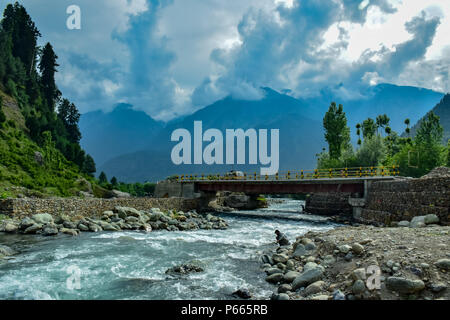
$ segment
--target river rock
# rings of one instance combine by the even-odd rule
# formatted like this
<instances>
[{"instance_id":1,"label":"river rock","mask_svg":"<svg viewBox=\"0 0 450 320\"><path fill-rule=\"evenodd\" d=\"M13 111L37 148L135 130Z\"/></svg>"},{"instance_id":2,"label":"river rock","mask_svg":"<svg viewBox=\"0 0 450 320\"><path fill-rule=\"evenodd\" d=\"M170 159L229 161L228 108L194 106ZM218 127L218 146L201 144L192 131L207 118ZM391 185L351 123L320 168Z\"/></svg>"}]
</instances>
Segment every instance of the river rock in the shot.
<instances>
[{"instance_id":1,"label":"river rock","mask_svg":"<svg viewBox=\"0 0 450 320\"><path fill-rule=\"evenodd\" d=\"M358 243L354 243L352 246L352 250L355 254L359 255L363 253L364 251L364 246L362 246L362 245Z\"/></svg>"},{"instance_id":2,"label":"river rock","mask_svg":"<svg viewBox=\"0 0 450 320\"><path fill-rule=\"evenodd\" d=\"M366 287L364 281L360 280L356 280L353 285L352 288L352 290L353 294L358 295L362 294L366 289Z\"/></svg>"},{"instance_id":3,"label":"river rock","mask_svg":"<svg viewBox=\"0 0 450 320\"><path fill-rule=\"evenodd\" d=\"M439 283L433 283L429 285L429 289L434 293L439 293L446 290L447 289L447 285L445 283L441 282Z\"/></svg>"},{"instance_id":4,"label":"river rock","mask_svg":"<svg viewBox=\"0 0 450 320\"><path fill-rule=\"evenodd\" d=\"M0 245L0 255L7 256L11 256L17 254L17 252L9 247L5 245Z\"/></svg>"},{"instance_id":5,"label":"river rock","mask_svg":"<svg viewBox=\"0 0 450 320\"><path fill-rule=\"evenodd\" d=\"M50 224L54 222L53 217L49 214L46 213L42 214L36 214L32 216L32 218L36 223L41 224Z\"/></svg>"},{"instance_id":6,"label":"river rock","mask_svg":"<svg viewBox=\"0 0 450 320\"><path fill-rule=\"evenodd\" d=\"M410 222L408 221L401 221L396 225L399 227L408 227L410 226Z\"/></svg>"},{"instance_id":7,"label":"river rock","mask_svg":"<svg viewBox=\"0 0 450 320\"><path fill-rule=\"evenodd\" d=\"M197 273L202 272L205 270L203 268L194 264L181 264L183 265L176 266L169 269L164 273L169 274L174 274L183 275L191 273Z\"/></svg>"},{"instance_id":8,"label":"river rock","mask_svg":"<svg viewBox=\"0 0 450 320\"><path fill-rule=\"evenodd\" d=\"M418 292L424 289L425 285L423 281L419 280L414 280L408 279L401 277L388 277L386 283L386 287L390 290L405 294L410 294Z\"/></svg>"},{"instance_id":9,"label":"river rock","mask_svg":"<svg viewBox=\"0 0 450 320\"><path fill-rule=\"evenodd\" d=\"M317 281L313 283L309 285L308 285L302 293L305 296L316 294L324 290L326 285L324 281Z\"/></svg>"},{"instance_id":10,"label":"river rock","mask_svg":"<svg viewBox=\"0 0 450 320\"><path fill-rule=\"evenodd\" d=\"M270 283L274 283L274 284L278 283L282 280L284 275L281 273L275 273L266 277L266 281Z\"/></svg>"},{"instance_id":11,"label":"river rock","mask_svg":"<svg viewBox=\"0 0 450 320\"><path fill-rule=\"evenodd\" d=\"M351 249L351 247L350 246L345 244L346 245L340 245L338 248L338 250L342 253L347 254Z\"/></svg>"},{"instance_id":12,"label":"river rock","mask_svg":"<svg viewBox=\"0 0 450 320\"><path fill-rule=\"evenodd\" d=\"M285 301L290 300L290 298L288 294L284 293L279 293L281 294L273 294L271 298L271 300L276 300Z\"/></svg>"},{"instance_id":13,"label":"river rock","mask_svg":"<svg viewBox=\"0 0 450 320\"><path fill-rule=\"evenodd\" d=\"M440 222L440 220L438 216L434 214L429 214L424 217L424 222L426 225L431 224L436 224Z\"/></svg>"},{"instance_id":14,"label":"river rock","mask_svg":"<svg viewBox=\"0 0 450 320\"><path fill-rule=\"evenodd\" d=\"M42 231L42 235L47 236L54 236L58 234L58 229L54 226L53 226L48 225L44 227Z\"/></svg>"},{"instance_id":15,"label":"river rock","mask_svg":"<svg viewBox=\"0 0 450 320\"><path fill-rule=\"evenodd\" d=\"M78 229L84 232L88 232L89 231L89 227L82 223L79 223L78 225Z\"/></svg>"},{"instance_id":16,"label":"river rock","mask_svg":"<svg viewBox=\"0 0 450 320\"><path fill-rule=\"evenodd\" d=\"M279 286L277 292L280 293L285 293L291 291L292 291L292 286L289 284L283 284Z\"/></svg>"},{"instance_id":17,"label":"river rock","mask_svg":"<svg viewBox=\"0 0 450 320\"><path fill-rule=\"evenodd\" d=\"M343 293L339 290L335 290L332 295L333 300L346 300L345 294Z\"/></svg>"},{"instance_id":18,"label":"river rock","mask_svg":"<svg viewBox=\"0 0 450 320\"><path fill-rule=\"evenodd\" d=\"M24 217L26 218L22 219L19 225L19 229L21 230L25 230L35 224L34 220L31 219L27 217Z\"/></svg>"},{"instance_id":19,"label":"river rock","mask_svg":"<svg viewBox=\"0 0 450 320\"><path fill-rule=\"evenodd\" d=\"M141 215L141 212L133 208L117 206L114 208L114 212L117 213L120 218L124 219L128 217L129 216L137 217L138 219Z\"/></svg>"},{"instance_id":20,"label":"river rock","mask_svg":"<svg viewBox=\"0 0 450 320\"><path fill-rule=\"evenodd\" d=\"M238 298L245 299L251 299L252 296L249 290L247 289L240 289L232 293L233 296Z\"/></svg>"},{"instance_id":21,"label":"river rock","mask_svg":"<svg viewBox=\"0 0 450 320\"><path fill-rule=\"evenodd\" d=\"M285 274L284 274L283 278L284 282L288 283L292 283L300 274L299 272L294 271L290 271Z\"/></svg>"},{"instance_id":22,"label":"river rock","mask_svg":"<svg viewBox=\"0 0 450 320\"><path fill-rule=\"evenodd\" d=\"M102 230L102 229L99 225L92 223L90 223L88 227L89 229L89 231L94 232L101 232Z\"/></svg>"},{"instance_id":23,"label":"river rock","mask_svg":"<svg viewBox=\"0 0 450 320\"><path fill-rule=\"evenodd\" d=\"M336 261L335 257L332 255L326 255L323 259L323 264L328 266L334 264Z\"/></svg>"},{"instance_id":24,"label":"river rock","mask_svg":"<svg viewBox=\"0 0 450 320\"><path fill-rule=\"evenodd\" d=\"M366 280L366 270L363 268L359 268L352 271L354 272L351 273L351 277L354 281L361 280Z\"/></svg>"},{"instance_id":25,"label":"river rock","mask_svg":"<svg viewBox=\"0 0 450 320\"><path fill-rule=\"evenodd\" d=\"M293 257L299 258L306 255L307 253L307 252L303 244L297 244L297 245L293 254Z\"/></svg>"},{"instance_id":26,"label":"river rock","mask_svg":"<svg viewBox=\"0 0 450 320\"><path fill-rule=\"evenodd\" d=\"M76 230L67 228L64 228L60 229L60 232L64 234L67 234L73 236L78 236L78 232Z\"/></svg>"},{"instance_id":27,"label":"river rock","mask_svg":"<svg viewBox=\"0 0 450 320\"><path fill-rule=\"evenodd\" d=\"M69 221L64 221L63 224L64 228L71 229L76 229L77 227L76 223Z\"/></svg>"},{"instance_id":28,"label":"river rock","mask_svg":"<svg viewBox=\"0 0 450 320\"><path fill-rule=\"evenodd\" d=\"M287 262L289 258L287 255L281 254L274 254L272 257L273 261L276 263L283 263L283 264Z\"/></svg>"},{"instance_id":29,"label":"river rock","mask_svg":"<svg viewBox=\"0 0 450 320\"><path fill-rule=\"evenodd\" d=\"M24 233L27 234L35 234L42 229L42 225L40 224L34 224L31 226L26 229L25 229Z\"/></svg>"},{"instance_id":30,"label":"river rock","mask_svg":"<svg viewBox=\"0 0 450 320\"><path fill-rule=\"evenodd\" d=\"M8 233L16 233L18 230L19 229L17 225L12 223L7 223L4 228L5 232Z\"/></svg>"},{"instance_id":31,"label":"river rock","mask_svg":"<svg viewBox=\"0 0 450 320\"><path fill-rule=\"evenodd\" d=\"M106 231L118 231L118 229L111 224L105 221L98 221L98 223L103 230Z\"/></svg>"},{"instance_id":32,"label":"river rock","mask_svg":"<svg viewBox=\"0 0 450 320\"><path fill-rule=\"evenodd\" d=\"M302 287L304 287L312 283L321 279L323 275L324 271L324 267L314 264L316 263L307 263L304 268L304 271L294 280L292 284L293 290L296 290Z\"/></svg>"},{"instance_id":33,"label":"river rock","mask_svg":"<svg viewBox=\"0 0 450 320\"><path fill-rule=\"evenodd\" d=\"M446 270L450 270L450 259L439 259L434 265L440 269Z\"/></svg>"},{"instance_id":34,"label":"river rock","mask_svg":"<svg viewBox=\"0 0 450 320\"><path fill-rule=\"evenodd\" d=\"M411 220L410 225L411 228L420 228L425 226L425 216L416 216Z\"/></svg>"},{"instance_id":35,"label":"river rock","mask_svg":"<svg viewBox=\"0 0 450 320\"><path fill-rule=\"evenodd\" d=\"M293 271L295 268L295 264L293 260L288 260L286 263L286 269L289 270Z\"/></svg>"},{"instance_id":36,"label":"river rock","mask_svg":"<svg viewBox=\"0 0 450 320\"><path fill-rule=\"evenodd\" d=\"M281 273L282 271L280 269L276 268L269 268L265 270L265 271L267 275L271 275L277 273Z\"/></svg>"}]
</instances>

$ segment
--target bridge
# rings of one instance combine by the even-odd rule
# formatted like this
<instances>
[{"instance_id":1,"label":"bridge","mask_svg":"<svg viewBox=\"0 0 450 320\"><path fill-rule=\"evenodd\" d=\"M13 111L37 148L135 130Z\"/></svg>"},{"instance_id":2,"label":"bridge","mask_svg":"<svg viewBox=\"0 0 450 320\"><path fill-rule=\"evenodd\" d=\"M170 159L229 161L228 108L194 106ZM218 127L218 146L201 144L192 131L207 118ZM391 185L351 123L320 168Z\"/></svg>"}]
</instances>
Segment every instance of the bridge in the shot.
<instances>
[{"instance_id":1,"label":"bridge","mask_svg":"<svg viewBox=\"0 0 450 320\"><path fill-rule=\"evenodd\" d=\"M242 192L249 195L266 194L294 194L317 193L329 193L340 192L351 193L363 198L367 193L368 188L372 182L377 181L392 180L400 174L397 166L390 167L369 167L347 168L339 168L319 170L304 170L280 172L272 176L262 176L256 173L242 173L238 172L222 174L181 175L172 177L168 182L159 184L157 192L160 196L194 197L200 194L209 194L221 191Z\"/></svg>"}]
</instances>

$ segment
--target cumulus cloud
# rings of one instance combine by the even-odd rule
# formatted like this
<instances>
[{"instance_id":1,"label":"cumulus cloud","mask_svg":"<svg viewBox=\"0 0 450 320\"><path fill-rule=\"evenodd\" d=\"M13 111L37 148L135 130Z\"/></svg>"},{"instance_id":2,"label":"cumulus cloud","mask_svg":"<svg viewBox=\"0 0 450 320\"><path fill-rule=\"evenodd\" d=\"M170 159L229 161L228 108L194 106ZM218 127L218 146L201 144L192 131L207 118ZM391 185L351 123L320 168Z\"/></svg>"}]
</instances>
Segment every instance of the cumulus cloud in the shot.
<instances>
[{"instance_id":1,"label":"cumulus cloud","mask_svg":"<svg viewBox=\"0 0 450 320\"><path fill-rule=\"evenodd\" d=\"M156 118L166 120L192 112L230 94L236 98L253 100L262 98L261 87L271 87L297 97L315 96L325 89L348 99L360 97L363 88L383 82L405 85L414 85L442 91L450 91L449 72L450 45L447 33L450 22L450 6L447 0L430 0L425 3L421 0L284 0L120 0L76 1L82 11L82 30L70 31L65 27L67 7L74 3L70 0L22 0L44 36L41 42L50 41L57 51L61 67L57 77L58 85L65 95L76 103L82 112L98 109L109 110L118 102L126 102Z\"/></svg>"},{"instance_id":2,"label":"cumulus cloud","mask_svg":"<svg viewBox=\"0 0 450 320\"><path fill-rule=\"evenodd\" d=\"M350 39L349 34L352 25L367 23L368 14L374 12L374 8L383 15L395 14L398 10L386 0L374 1L366 1L346 0L329 2L331 1L296 1L292 7L278 6L273 13L256 9L249 10L240 22L238 30L242 44L233 50L216 49L210 57L220 68L221 72L203 82L194 92L193 103L204 103L209 99L211 103L221 95L233 93L236 87L251 86L256 89L262 86L269 86L279 90L286 88L291 89L292 94L298 96L312 96L318 94L325 87L344 98L359 98L362 87L379 83L383 81L399 83L403 73L417 65L421 65L423 69L432 69L433 62L423 62L427 50L432 44L441 18L427 15L424 11L403 25L410 38L389 47L382 45L378 50L367 49L355 60L342 59L342 53L348 49ZM326 39L325 35L333 26L336 30L335 39L331 44L324 46ZM440 79L448 78L448 72L445 68L445 61L440 60L440 67L433 71L441 75ZM428 81L428 88L433 81ZM420 81L423 85L427 81Z\"/></svg>"}]
</instances>

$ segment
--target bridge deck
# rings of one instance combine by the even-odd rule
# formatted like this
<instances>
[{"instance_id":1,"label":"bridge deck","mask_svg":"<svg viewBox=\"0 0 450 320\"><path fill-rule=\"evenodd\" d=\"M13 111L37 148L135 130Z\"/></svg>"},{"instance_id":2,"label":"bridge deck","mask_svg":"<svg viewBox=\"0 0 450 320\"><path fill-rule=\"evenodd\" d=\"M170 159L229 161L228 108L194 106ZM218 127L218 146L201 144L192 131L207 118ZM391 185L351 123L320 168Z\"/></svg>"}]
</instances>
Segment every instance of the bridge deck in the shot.
<instances>
[{"instance_id":1,"label":"bridge deck","mask_svg":"<svg viewBox=\"0 0 450 320\"><path fill-rule=\"evenodd\" d=\"M215 192L220 191L243 192L247 194L275 194L279 193L290 194L306 193L333 192L343 192L364 194L365 186L366 182L381 181L388 181L396 178L392 176L385 176L383 177L339 178L303 179L294 179L284 180L282 179L274 180L202 180L184 181L183 184L195 184L195 192Z\"/></svg>"}]
</instances>

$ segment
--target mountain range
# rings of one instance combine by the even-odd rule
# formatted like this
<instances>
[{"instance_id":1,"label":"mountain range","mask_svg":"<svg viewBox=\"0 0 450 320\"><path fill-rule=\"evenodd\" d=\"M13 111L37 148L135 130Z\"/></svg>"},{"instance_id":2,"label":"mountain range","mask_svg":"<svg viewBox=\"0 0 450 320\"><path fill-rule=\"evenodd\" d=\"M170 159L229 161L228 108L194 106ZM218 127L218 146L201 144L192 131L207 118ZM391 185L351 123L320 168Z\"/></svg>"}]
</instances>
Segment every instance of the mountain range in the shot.
<instances>
[{"instance_id":1,"label":"mountain range","mask_svg":"<svg viewBox=\"0 0 450 320\"><path fill-rule=\"evenodd\" d=\"M193 121L202 121L204 131L210 128L220 129L224 134L226 129L251 128L280 129L280 171L289 170L312 169L316 164L316 154L321 152L326 145L322 124L323 116L332 101L343 104L354 139L355 125L370 117L375 118L380 114L387 114L391 120L391 128L399 133L405 130L404 119L409 118L414 124L443 98L443 94L422 88L395 86L386 83L367 88L357 99L337 99L332 90L325 89L316 97L305 99L298 99L268 88L261 88L265 96L259 100L250 100L236 99L230 96L209 105L188 116L174 120L166 124L156 121L143 112L135 111L130 105L120 105L109 113L98 111L85 114L81 117L80 126L83 136L81 143L84 149L93 156L98 164L98 172L103 171L110 177L115 176L122 181L155 181L174 174L221 173L232 169L250 172L259 172L260 165L230 165L226 166L188 165L175 166L170 159L171 150L176 143L170 140L171 133L178 128L188 129L193 134Z\"/></svg>"}]
</instances>

